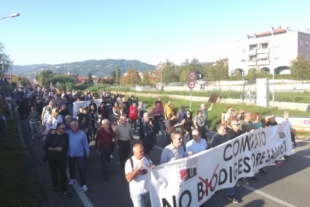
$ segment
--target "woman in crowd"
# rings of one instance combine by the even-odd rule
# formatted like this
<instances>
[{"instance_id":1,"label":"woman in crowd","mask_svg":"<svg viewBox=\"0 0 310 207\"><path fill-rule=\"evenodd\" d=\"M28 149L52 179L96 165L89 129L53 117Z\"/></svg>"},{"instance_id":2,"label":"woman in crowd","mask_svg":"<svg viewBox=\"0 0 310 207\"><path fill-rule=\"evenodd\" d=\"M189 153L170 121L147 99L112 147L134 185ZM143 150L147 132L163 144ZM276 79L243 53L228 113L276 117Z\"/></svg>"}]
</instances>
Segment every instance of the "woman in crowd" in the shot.
<instances>
[{"instance_id":1,"label":"woman in crowd","mask_svg":"<svg viewBox=\"0 0 310 207\"><path fill-rule=\"evenodd\" d=\"M61 109L60 107L59 113L62 117L63 121L66 115L70 115L69 110L67 108L66 104L62 104Z\"/></svg>"},{"instance_id":2,"label":"woman in crowd","mask_svg":"<svg viewBox=\"0 0 310 207\"><path fill-rule=\"evenodd\" d=\"M289 123L289 127L291 128L291 140L294 144L295 148L296 147L296 143L295 138L296 134L296 130L292 128L291 123L290 125L289 119L290 113L287 111L286 110L283 114L283 119L282 123Z\"/></svg>"},{"instance_id":3,"label":"woman in crowd","mask_svg":"<svg viewBox=\"0 0 310 207\"><path fill-rule=\"evenodd\" d=\"M119 120L119 118L122 114L122 110L119 105L118 102L115 102L112 109L114 119Z\"/></svg>"},{"instance_id":4,"label":"woman in crowd","mask_svg":"<svg viewBox=\"0 0 310 207\"><path fill-rule=\"evenodd\" d=\"M96 153L100 152L100 156L102 165L103 174L103 178L106 182L109 178L109 173L108 168L110 161L110 157L113 149L115 145L114 144L115 133L114 132L110 125L109 120L105 119L101 121L101 126L97 133L95 141L95 149Z\"/></svg>"},{"instance_id":5,"label":"woman in crowd","mask_svg":"<svg viewBox=\"0 0 310 207\"><path fill-rule=\"evenodd\" d=\"M195 125L198 129L202 139L203 137L204 139L208 136L205 135L207 134L209 130L208 129L208 125L207 125L205 120L203 116L202 117L202 112L203 111L199 110L198 109L197 114L195 118Z\"/></svg>"},{"instance_id":6,"label":"woman in crowd","mask_svg":"<svg viewBox=\"0 0 310 207\"><path fill-rule=\"evenodd\" d=\"M152 111L152 115L154 122L154 133L157 134L158 134L159 131L161 131L162 141L162 145L165 146L166 144L167 139L165 131L164 120L164 110L161 106L159 102L156 102L156 104Z\"/></svg>"},{"instance_id":7,"label":"woman in crowd","mask_svg":"<svg viewBox=\"0 0 310 207\"><path fill-rule=\"evenodd\" d=\"M98 126L98 116L96 112L96 108L95 105L90 105L89 117L90 121L91 131L91 139L95 139L96 134Z\"/></svg>"},{"instance_id":8,"label":"woman in crowd","mask_svg":"<svg viewBox=\"0 0 310 207\"><path fill-rule=\"evenodd\" d=\"M40 126L39 127L40 119L40 115L36 110L34 106L31 107L31 112L29 114L29 122L31 131L32 139L34 139L34 138L37 134L41 133Z\"/></svg>"},{"instance_id":9,"label":"woman in crowd","mask_svg":"<svg viewBox=\"0 0 310 207\"><path fill-rule=\"evenodd\" d=\"M47 159L49 166L51 174L53 189L54 193L59 191L59 180L58 175L59 173L61 190L63 194L63 197L70 197L71 195L68 190L68 185L66 173L67 163L67 152L68 148L69 138L67 133L65 133L65 127L63 123L57 123L55 133L51 134L48 134L48 135L44 144L44 151L46 151Z\"/></svg>"},{"instance_id":10,"label":"woman in crowd","mask_svg":"<svg viewBox=\"0 0 310 207\"><path fill-rule=\"evenodd\" d=\"M185 146L188 141L192 139L192 129L194 128L194 124L192 118L192 113L188 110L187 109L183 119L181 123L181 127L183 132L183 145Z\"/></svg>"},{"instance_id":11,"label":"woman in crowd","mask_svg":"<svg viewBox=\"0 0 310 207\"><path fill-rule=\"evenodd\" d=\"M88 144L90 141L89 137L90 131L90 127L86 121L86 115L82 116L81 116L78 122L79 126L79 129L83 131L84 131L87 136Z\"/></svg>"},{"instance_id":12,"label":"woman in crowd","mask_svg":"<svg viewBox=\"0 0 310 207\"><path fill-rule=\"evenodd\" d=\"M101 102L99 107L98 108L97 113L98 111L98 123L102 123L100 122L104 119L106 119L110 120L109 115L109 110L105 107L105 103L103 102Z\"/></svg>"},{"instance_id":13,"label":"woman in crowd","mask_svg":"<svg viewBox=\"0 0 310 207\"><path fill-rule=\"evenodd\" d=\"M137 130L137 126L138 112L136 105L136 103L134 103L130 106L129 111L129 119L131 120L131 124L135 125L134 126L134 130L136 131Z\"/></svg>"},{"instance_id":14,"label":"woman in crowd","mask_svg":"<svg viewBox=\"0 0 310 207\"><path fill-rule=\"evenodd\" d=\"M178 117L176 115L174 111L172 111L172 112L168 118L167 123L167 131L166 129L167 135L167 141L166 145L169 145L171 142L171 136L170 138L171 133L175 131L178 126L180 126L180 124L178 124Z\"/></svg>"},{"instance_id":15,"label":"woman in crowd","mask_svg":"<svg viewBox=\"0 0 310 207\"><path fill-rule=\"evenodd\" d=\"M263 125L262 127L262 114L258 112L254 113L252 114L253 118L252 116L253 119L252 121L254 128L255 129L262 129Z\"/></svg>"}]
</instances>

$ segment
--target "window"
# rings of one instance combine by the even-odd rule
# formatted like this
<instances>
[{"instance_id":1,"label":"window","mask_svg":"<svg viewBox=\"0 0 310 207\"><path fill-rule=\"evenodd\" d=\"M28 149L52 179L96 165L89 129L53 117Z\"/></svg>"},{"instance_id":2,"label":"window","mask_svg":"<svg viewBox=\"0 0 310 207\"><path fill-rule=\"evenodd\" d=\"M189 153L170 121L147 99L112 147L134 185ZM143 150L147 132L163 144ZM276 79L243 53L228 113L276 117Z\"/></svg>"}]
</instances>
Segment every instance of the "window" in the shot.
<instances>
[{"instance_id":1,"label":"window","mask_svg":"<svg viewBox=\"0 0 310 207\"><path fill-rule=\"evenodd\" d=\"M301 38L300 43L301 47L302 46L304 42L303 41Z\"/></svg>"},{"instance_id":2,"label":"window","mask_svg":"<svg viewBox=\"0 0 310 207\"><path fill-rule=\"evenodd\" d=\"M309 46L309 41L306 41L306 46Z\"/></svg>"}]
</instances>

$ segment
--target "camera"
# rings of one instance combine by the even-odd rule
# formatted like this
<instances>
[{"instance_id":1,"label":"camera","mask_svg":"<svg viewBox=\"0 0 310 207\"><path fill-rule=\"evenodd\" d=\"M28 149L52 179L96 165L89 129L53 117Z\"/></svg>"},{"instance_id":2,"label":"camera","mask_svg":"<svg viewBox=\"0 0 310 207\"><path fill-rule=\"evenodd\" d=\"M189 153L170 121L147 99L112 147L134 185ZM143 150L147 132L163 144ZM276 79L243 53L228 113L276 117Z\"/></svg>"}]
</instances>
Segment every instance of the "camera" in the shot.
<instances>
[{"instance_id":1,"label":"camera","mask_svg":"<svg viewBox=\"0 0 310 207\"><path fill-rule=\"evenodd\" d=\"M142 175L148 174L147 173L147 169L141 169L140 171L139 169L139 174Z\"/></svg>"}]
</instances>

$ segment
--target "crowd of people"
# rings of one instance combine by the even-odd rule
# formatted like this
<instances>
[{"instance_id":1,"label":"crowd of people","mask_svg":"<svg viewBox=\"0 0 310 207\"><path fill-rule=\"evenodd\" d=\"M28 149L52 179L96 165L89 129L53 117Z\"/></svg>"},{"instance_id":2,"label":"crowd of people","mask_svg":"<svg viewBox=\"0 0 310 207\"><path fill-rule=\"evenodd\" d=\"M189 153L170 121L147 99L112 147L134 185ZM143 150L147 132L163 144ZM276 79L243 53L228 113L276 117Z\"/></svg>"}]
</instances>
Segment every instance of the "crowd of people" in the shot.
<instances>
[{"instance_id":1,"label":"crowd of people","mask_svg":"<svg viewBox=\"0 0 310 207\"><path fill-rule=\"evenodd\" d=\"M146 104L131 94L127 100L124 95L116 93L113 97L110 92L105 91L101 94L75 91L67 92L55 90L46 87L30 89L31 93L24 88L18 87L9 98L4 99L0 96L0 102L5 102L6 107L0 111L11 111L18 107L20 118L29 121L32 140L43 136L45 157L49 165L53 186L53 191L58 192L59 186L64 197L71 196L67 186L75 183L75 164L77 163L79 172L81 189L87 193L85 164L90 156L89 142L93 140L95 144L95 152L100 154L103 178L105 181L109 180L109 165L113 150L117 149L120 165L130 186L130 194L134 206L145 206L149 199L147 179L148 168L154 168L150 153L156 144L164 147L161 155L160 164L190 156L197 153L217 146L244 133L265 127L277 125L274 115L267 116L263 121L261 113L252 113L241 109L237 112L233 107L228 107L221 123L216 126L217 133L212 137L208 136L209 132L208 113L213 107L212 103L208 109L203 103L194 116L192 111L186 110L184 105L180 106L180 110L176 111L170 99L165 105L160 98L155 100L152 109L147 110ZM75 103L80 101L88 101L89 105L79 108L76 117L72 117L72 111ZM234 188L230 188L228 194L228 199L235 203L239 202L234 193ZM133 135L138 135L140 141L132 146ZM284 120L288 122L289 112L284 112ZM1 127L1 134L5 137L5 127ZM66 176L67 166L69 170L69 183ZM292 140L296 146L294 133L292 129ZM267 174L266 169L260 169L260 173ZM248 184L245 178L239 181ZM96 100L101 99L100 103L97 107ZM280 167L279 162L275 162L276 167ZM160 142L155 138L159 134Z\"/></svg>"}]
</instances>

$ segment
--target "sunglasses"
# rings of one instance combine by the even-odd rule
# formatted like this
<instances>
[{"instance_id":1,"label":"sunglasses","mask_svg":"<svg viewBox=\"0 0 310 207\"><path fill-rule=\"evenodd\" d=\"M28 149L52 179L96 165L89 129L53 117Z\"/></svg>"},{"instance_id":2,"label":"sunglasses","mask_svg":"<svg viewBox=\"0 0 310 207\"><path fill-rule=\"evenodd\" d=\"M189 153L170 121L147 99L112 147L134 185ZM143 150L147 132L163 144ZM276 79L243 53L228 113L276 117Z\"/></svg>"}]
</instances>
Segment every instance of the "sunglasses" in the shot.
<instances>
[{"instance_id":1,"label":"sunglasses","mask_svg":"<svg viewBox=\"0 0 310 207\"><path fill-rule=\"evenodd\" d=\"M58 129L67 129L65 127L61 127Z\"/></svg>"},{"instance_id":2,"label":"sunglasses","mask_svg":"<svg viewBox=\"0 0 310 207\"><path fill-rule=\"evenodd\" d=\"M184 138L180 137L182 138L178 138L179 142L180 141Z\"/></svg>"},{"instance_id":3,"label":"sunglasses","mask_svg":"<svg viewBox=\"0 0 310 207\"><path fill-rule=\"evenodd\" d=\"M240 126L240 124L234 124L232 125Z\"/></svg>"}]
</instances>

